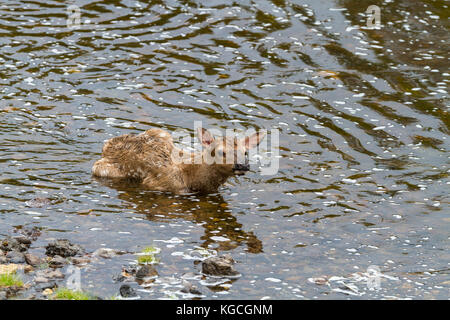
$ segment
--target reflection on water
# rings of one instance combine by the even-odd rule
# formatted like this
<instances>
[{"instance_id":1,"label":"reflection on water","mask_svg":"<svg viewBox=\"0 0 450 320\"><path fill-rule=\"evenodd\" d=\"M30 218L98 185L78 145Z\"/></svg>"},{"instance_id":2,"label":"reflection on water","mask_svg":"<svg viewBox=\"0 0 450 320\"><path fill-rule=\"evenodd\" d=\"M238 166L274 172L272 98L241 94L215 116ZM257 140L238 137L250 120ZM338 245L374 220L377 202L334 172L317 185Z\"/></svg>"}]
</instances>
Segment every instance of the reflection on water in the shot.
<instances>
[{"instance_id":1,"label":"reflection on water","mask_svg":"<svg viewBox=\"0 0 450 320\"><path fill-rule=\"evenodd\" d=\"M268 0L231 2L194 0L134 1L74 1L81 11L81 27L74 30L67 28L67 5L61 1L0 0L0 235L8 235L15 225L38 226L44 233L35 246L43 245L48 238L65 237L93 251L102 246L131 251L153 244L161 247L160 277L179 277L199 269L186 255L198 247L232 254L242 278L211 290L198 281L205 298L362 298L448 298L449 236L448 164L449 136L448 96L449 72L448 1L370 1L381 10L381 29L367 29L366 2L335 0L313 1ZM126 133L138 133L152 127L193 132L193 121L202 121L205 127L245 129L249 128L280 129L279 171L271 176L261 176L257 168L222 187L217 195L177 197L140 190L135 186L96 181L90 174L93 162L99 158L104 140ZM94 294L109 296L118 292L108 276L129 262L124 257L82 275ZM391 278L383 278L380 291L369 291L361 279L371 264ZM321 285L307 280L334 276L343 278ZM149 298L171 297L169 290L146 293ZM34 198L50 199L37 207Z\"/></svg>"},{"instance_id":2,"label":"reflection on water","mask_svg":"<svg viewBox=\"0 0 450 320\"><path fill-rule=\"evenodd\" d=\"M182 219L201 225L204 229L204 235L200 237L202 243L199 245L205 249L212 248L219 251L225 251L234 249L241 244L246 244L248 253L258 253L262 252L262 242L251 232L246 232L242 230L242 226L233 215L229 205L220 194L214 194L206 196L186 195L173 195L165 193L139 190L139 184L134 186L123 182L111 181L95 178L104 184L117 190L119 199L124 201L123 208L132 208L134 211L145 215L148 220L159 222L165 222Z\"/></svg>"}]
</instances>

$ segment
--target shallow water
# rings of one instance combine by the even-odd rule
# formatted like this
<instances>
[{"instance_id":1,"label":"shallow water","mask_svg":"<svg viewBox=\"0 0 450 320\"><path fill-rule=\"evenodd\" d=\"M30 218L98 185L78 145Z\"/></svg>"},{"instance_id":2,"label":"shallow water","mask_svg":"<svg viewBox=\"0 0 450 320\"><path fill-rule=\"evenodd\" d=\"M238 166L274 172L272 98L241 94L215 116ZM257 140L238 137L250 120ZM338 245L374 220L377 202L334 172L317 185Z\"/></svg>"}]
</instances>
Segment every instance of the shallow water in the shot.
<instances>
[{"instance_id":1,"label":"shallow water","mask_svg":"<svg viewBox=\"0 0 450 320\"><path fill-rule=\"evenodd\" d=\"M204 298L242 299L449 298L450 277L449 228L449 119L448 112L449 57L448 1L370 1L381 8L381 29L373 30L366 28L365 1L289 1L285 0L232 2L191 0L163 1L74 1L81 9L81 28L73 30L66 27L67 5L62 1L0 1L0 185L0 236L7 236L17 226L39 226L44 233L33 245L36 252L44 253L42 248L51 238L67 238L91 251L104 247L136 252L149 245L161 248L157 282L139 294L143 298L190 298L178 292L185 277L200 289ZM172 131L180 129L193 133L193 121L202 121L205 127L280 129L279 170L274 176L261 176L256 165L248 175L232 180L214 196L173 196L141 190L137 186L93 179L89 170L99 157L104 139L157 126ZM81 270L83 289L104 297L117 294L120 284L111 279L136 257L127 255L101 261ZM209 254L231 253L241 278L217 281L202 277L191 253L205 247ZM366 281L350 276L356 272L365 273L369 266L377 266L383 274L379 290L369 290ZM49 198L52 202L39 208L25 203L35 198ZM325 285L315 284L312 277L334 277Z\"/></svg>"}]
</instances>

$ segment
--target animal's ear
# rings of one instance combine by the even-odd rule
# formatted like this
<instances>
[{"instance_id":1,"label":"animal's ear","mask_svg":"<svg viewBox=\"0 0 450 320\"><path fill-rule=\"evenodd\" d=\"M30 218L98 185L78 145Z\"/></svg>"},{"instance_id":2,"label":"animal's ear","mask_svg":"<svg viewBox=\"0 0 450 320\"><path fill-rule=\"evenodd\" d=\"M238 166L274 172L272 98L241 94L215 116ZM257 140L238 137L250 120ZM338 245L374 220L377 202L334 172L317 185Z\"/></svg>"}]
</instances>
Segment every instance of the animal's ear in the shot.
<instances>
[{"instance_id":1,"label":"animal's ear","mask_svg":"<svg viewBox=\"0 0 450 320\"><path fill-rule=\"evenodd\" d=\"M266 134L267 133L263 131L259 131L249 136L244 138L245 148L248 150L254 148L259 145L261 141L262 141Z\"/></svg>"},{"instance_id":2,"label":"animal's ear","mask_svg":"<svg viewBox=\"0 0 450 320\"><path fill-rule=\"evenodd\" d=\"M214 142L214 138L213 136L207 129L199 127L197 130L198 138L200 142L201 142L203 146L209 146Z\"/></svg>"}]
</instances>

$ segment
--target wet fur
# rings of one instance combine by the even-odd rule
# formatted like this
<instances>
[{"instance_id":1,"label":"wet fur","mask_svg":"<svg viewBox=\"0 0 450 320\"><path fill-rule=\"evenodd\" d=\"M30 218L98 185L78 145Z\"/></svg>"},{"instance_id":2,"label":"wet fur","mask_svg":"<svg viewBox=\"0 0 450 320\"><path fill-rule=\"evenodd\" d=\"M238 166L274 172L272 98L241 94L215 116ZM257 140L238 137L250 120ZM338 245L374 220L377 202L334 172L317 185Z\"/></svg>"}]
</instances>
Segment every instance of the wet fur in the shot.
<instances>
[{"instance_id":1,"label":"wet fur","mask_svg":"<svg viewBox=\"0 0 450 320\"><path fill-rule=\"evenodd\" d=\"M132 179L141 181L144 187L156 191L166 191L176 193L188 193L193 192L208 193L217 192L218 188L233 174L232 164L194 164L174 163L171 155L174 150L183 154L182 150L175 147L171 136L167 131L160 129L150 129L138 135L127 134L107 140L102 151L102 158L95 163L92 169L93 175L99 177L123 179ZM225 142L226 138L214 139L214 147ZM185 156L192 157L203 157L201 152Z\"/></svg>"}]
</instances>

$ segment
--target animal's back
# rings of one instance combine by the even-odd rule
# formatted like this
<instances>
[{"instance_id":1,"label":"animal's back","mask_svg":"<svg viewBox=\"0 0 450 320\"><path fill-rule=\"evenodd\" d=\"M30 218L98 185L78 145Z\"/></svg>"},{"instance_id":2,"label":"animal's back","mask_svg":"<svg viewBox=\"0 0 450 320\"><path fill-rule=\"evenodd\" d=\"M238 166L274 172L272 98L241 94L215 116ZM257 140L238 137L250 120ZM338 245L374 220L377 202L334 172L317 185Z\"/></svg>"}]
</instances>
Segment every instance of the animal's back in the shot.
<instances>
[{"instance_id":1,"label":"animal's back","mask_svg":"<svg viewBox=\"0 0 450 320\"><path fill-rule=\"evenodd\" d=\"M172 164L171 154L174 147L171 135L163 129L150 129L138 135L128 134L113 138L105 142L102 152L102 158L95 163L93 167L93 174L101 177L122 178L143 179L149 175L155 175L166 167L170 167Z\"/></svg>"}]
</instances>

